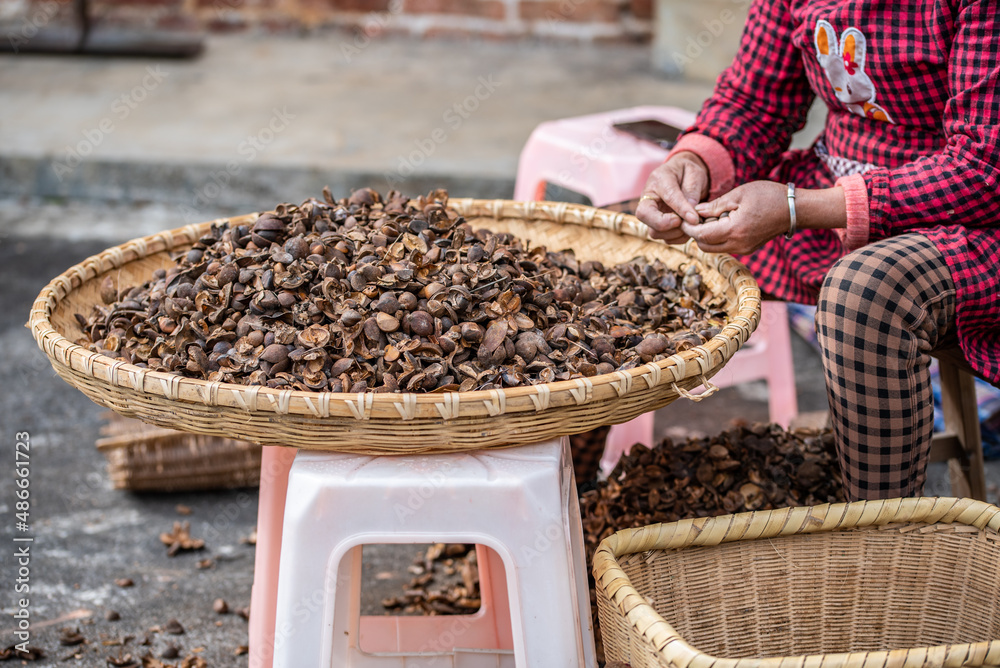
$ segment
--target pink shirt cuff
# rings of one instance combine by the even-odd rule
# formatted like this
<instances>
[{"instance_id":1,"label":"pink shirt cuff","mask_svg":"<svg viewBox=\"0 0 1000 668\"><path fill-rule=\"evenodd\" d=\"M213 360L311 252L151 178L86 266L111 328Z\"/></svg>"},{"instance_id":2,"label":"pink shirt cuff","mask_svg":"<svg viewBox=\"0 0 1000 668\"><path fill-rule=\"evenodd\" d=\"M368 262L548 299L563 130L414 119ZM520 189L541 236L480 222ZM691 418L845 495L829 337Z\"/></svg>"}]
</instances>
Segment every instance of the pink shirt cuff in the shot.
<instances>
[{"instance_id":1,"label":"pink shirt cuff","mask_svg":"<svg viewBox=\"0 0 1000 668\"><path fill-rule=\"evenodd\" d=\"M714 199L732 190L735 185L735 170L733 161L727 149L719 142L704 135L694 133L683 135L668 155L667 160L676 153L683 151L689 151L696 154L706 165L709 171L710 181L709 199Z\"/></svg>"},{"instance_id":2,"label":"pink shirt cuff","mask_svg":"<svg viewBox=\"0 0 1000 668\"><path fill-rule=\"evenodd\" d=\"M846 203L847 226L846 230L837 230L848 253L867 245L869 239L870 221L868 188L864 178L860 173L839 178L835 185L841 187L844 191Z\"/></svg>"}]
</instances>

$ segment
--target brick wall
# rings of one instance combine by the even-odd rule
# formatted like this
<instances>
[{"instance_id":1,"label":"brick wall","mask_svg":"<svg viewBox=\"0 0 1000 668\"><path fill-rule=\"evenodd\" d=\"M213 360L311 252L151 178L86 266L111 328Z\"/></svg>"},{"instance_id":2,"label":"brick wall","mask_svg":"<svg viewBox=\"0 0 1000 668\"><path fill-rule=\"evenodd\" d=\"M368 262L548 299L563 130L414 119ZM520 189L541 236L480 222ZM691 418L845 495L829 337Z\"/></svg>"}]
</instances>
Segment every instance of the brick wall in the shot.
<instances>
[{"instance_id":1,"label":"brick wall","mask_svg":"<svg viewBox=\"0 0 1000 668\"><path fill-rule=\"evenodd\" d=\"M201 27L211 32L250 31L293 34L331 29L347 30L359 48L378 35L405 34L429 38L463 36L491 39L541 38L546 40L603 41L648 40L652 31L653 0L89 0L91 11L102 23L141 28ZM0 19L19 21L29 24L68 25L76 21L71 0L0 0Z\"/></svg>"}]
</instances>

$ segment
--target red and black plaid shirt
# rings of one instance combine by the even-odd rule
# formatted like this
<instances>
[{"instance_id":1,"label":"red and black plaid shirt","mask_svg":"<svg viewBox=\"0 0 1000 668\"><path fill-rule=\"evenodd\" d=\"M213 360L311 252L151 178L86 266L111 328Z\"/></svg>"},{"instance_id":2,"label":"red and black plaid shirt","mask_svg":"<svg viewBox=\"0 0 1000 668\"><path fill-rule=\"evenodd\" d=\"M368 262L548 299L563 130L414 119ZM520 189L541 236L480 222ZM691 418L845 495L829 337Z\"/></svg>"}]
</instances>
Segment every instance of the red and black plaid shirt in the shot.
<instances>
[{"instance_id":1,"label":"red and black plaid shirt","mask_svg":"<svg viewBox=\"0 0 1000 668\"><path fill-rule=\"evenodd\" d=\"M804 188L830 187L844 174L861 173L867 188L870 241L916 231L932 240L945 257L957 289L957 333L968 363L995 383L1000 383L1000 146L1000 2L990 0L754 0L737 59L720 77L714 92L690 130L722 143L733 161L736 184L758 179L791 181ZM814 304L825 273L845 253L839 237L830 230L803 230L789 243L781 236L751 256L742 257L767 293L792 301ZM804 126L807 111L817 94L830 108L825 128L813 150L786 151L792 134ZM831 57L819 58L825 46ZM842 88L839 100L834 85Z\"/></svg>"}]
</instances>

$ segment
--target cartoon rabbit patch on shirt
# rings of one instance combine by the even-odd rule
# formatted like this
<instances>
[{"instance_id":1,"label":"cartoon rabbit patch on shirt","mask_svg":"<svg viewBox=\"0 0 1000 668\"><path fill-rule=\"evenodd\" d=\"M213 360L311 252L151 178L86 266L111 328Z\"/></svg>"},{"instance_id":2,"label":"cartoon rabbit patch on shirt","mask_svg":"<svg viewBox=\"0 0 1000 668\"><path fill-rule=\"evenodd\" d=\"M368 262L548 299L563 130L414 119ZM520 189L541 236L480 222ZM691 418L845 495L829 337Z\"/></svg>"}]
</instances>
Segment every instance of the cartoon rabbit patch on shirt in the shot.
<instances>
[{"instance_id":1,"label":"cartoon rabbit patch on shirt","mask_svg":"<svg viewBox=\"0 0 1000 668\"><path fill-rule=\"evenodd\" d=\"M828 21L821 20L816 24L815 39L818 60L835 92L837 99L851 112L867 118L892 123L892 119L886 111L874 102L876 96L875 85L864 70L867 53L867 40L864 34L858 29L852 27L845 29L838 43L836 31Z\"/></svg>"}]
</instances>

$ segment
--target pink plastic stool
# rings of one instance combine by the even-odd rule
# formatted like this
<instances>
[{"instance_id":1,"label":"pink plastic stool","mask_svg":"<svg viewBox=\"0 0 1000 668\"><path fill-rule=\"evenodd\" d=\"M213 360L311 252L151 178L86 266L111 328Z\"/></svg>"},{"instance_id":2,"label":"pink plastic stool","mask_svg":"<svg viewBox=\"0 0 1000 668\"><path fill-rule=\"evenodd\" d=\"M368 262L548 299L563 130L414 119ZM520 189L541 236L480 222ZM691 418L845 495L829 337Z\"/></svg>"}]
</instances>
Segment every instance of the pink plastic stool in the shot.
<instances>
[{"instance_id":1,"label":"pink plastic stool","mask_svg":"<svg viewBox=\"0 0 1000 668\"><path fill-rule=\"evenodd\" d=\"M289 472L298 449L275 446L265 446L262 450L262 466L260 483L254 571L249 622L249 668L271 668L273 661L273 648L277 594L277 586L283 522Z\"/></svg>"},{"instance_id":2,"label":"pink plastic stool","mask_svg":"<svg viewBox=\"0 0 1000 668\"><path fill-rule=\"evenodd\" d=\"M761 306L761 318L757 328L748 341L712 379L713 383L720 387L727 387L762 379L767 382L769 397L769 420L787 428L792 420L797 416L797 402L794 365L792 355L789 320L786 303L779 301L762 301Z\"/></svg>"},{"instance_id":3,"label":"pink plastic stool","mask_svg":"<svg viewBox=\"0 0 1000 668\"><path fill-rule=\"evenodd\" d=\"M655 119L684 128L694 121L695 113L672 107L642 106L542 123L533 131L521 153L514 194L516 200L538 200L543 198L547 182L587 196L596 207L604 206L634 198L641 192L649 173L663 162L668 152L660 147L614 130L611 124L644 119ZM782 302L766 302L762 309L761 322L749 341L712 380L721 388L763 378L769 384L769 420L786 427L798 413L787 310ZM606 475L634 443L653 444L653 414L649 413L624 424L612 427L601 464Z\"/></svg>"},{"instance_id":4,"label":"pink plastic stool","mask_svg":"<svg viewBox=\"0 0 1000 668\"><path fill-rule=\"evenodd\" d=\"M788 378L794 379L794 372L786 303L778 301L762 301L762 313L760 323L751 338L710 381L718 387L727 387L762 379L767 381L769 393L769 420L786 427L797 414L797 400L794 382L789 383ZM622 456L626 455L637 442L649 446L653 442L654 413L650 412L626 423L611 428L600 464L603 475L609 475ZM699 388L693 392L697 394L704 390Z\"/></svg>"},{"instance_id":5,"label":"pink plastic stool","mask_svg":"<svg viewBox=\"0 0 1000 668\"><path fill-rule=\"evenodd\" d=\"M680 127L686 127L694 121L694 114L678 108L644 106L541 123L532 133L520 155L514 194L514 199L526 201L542 199L545 183L557 184L587 196L595 206L602 206L634 197L640 192L650 172L664 160L668 152L657 146L612 129L614 123L646 119L655 119Z\"/></svg>"}]
</instances>

